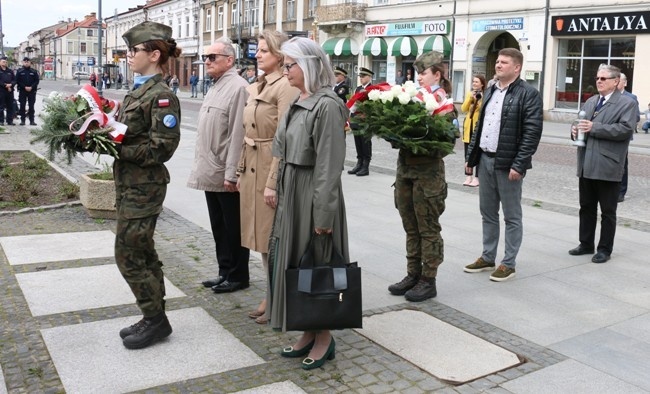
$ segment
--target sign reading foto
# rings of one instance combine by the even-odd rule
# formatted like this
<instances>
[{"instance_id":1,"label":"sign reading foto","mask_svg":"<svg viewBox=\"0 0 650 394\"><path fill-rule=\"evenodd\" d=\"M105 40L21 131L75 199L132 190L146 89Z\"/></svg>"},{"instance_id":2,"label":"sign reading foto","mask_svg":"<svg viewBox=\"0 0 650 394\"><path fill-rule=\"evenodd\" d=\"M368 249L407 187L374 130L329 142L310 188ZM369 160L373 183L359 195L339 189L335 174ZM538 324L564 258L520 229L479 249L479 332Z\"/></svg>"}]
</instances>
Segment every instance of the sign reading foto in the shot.
<instances>
[{"instance_id":1,"label":"sign reading foto","mask_svg":"<svg viewBox=\"0 0 650 394\"><path fill-rule=\"evenodd\" d=\"M578 15L552 16L551 35L555 36L570 35L601 35L624 34L650 34L650 30L647 25L650 21L650 11L643 12L634 12L599 14L586 14Z\"/></svg>"},{"instance_id":2,"label":"sign reading foto","mask_svg":"<svg viewBox=\"0 0 650 394\"><path fill-rule=\"evenodd\" d=\"M397 23L392 23L376 25L366 25L365 29L366 37L387 36L425 35L445 35L449 33L449 20L433 20L431 21L421 21Z\"/></svg>"}]
</instances>

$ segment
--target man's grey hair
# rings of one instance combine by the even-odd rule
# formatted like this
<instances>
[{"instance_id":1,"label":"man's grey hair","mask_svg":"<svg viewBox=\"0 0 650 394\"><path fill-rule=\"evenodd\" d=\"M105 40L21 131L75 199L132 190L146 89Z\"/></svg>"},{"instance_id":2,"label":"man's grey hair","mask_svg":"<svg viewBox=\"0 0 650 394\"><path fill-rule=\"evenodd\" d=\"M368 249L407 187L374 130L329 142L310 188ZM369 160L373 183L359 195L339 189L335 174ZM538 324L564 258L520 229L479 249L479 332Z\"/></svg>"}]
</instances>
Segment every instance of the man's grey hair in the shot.
<instances>
[{"instance_id":1,"label":"man's grey hair","mask_svg":"<svg viewBox=\"0 0 650 394\"><path fill-rule=\"evenodd\" d=\"M335 77L334 73L325 53L318 44L308 38L300 37L294 37L282 45L282 54L295 60L302 71L304 75L304 81L306 93L311 94L324 87L331 87L334 85Z\"/></svg>"},{"instance_id":2,"label":"man's grey hair","mask_svg":"<svg viewBox=\"0 0 650 394\"><path fill-rule=\"evenodd\" d=\"M215 40L214 44L215 44L219 43L223 45L223 54L230 56L235 57L236 55L233 45L232 46L233 42L227 37L220 37L219 39Z\"/></svg>"},{"instance_id":3,"label":"man's grey hair","mask_svg":"<svg viewBox=\"0 0 650 394\"><path fill-rule=\"evenodd\" d=\"M621 72L620 68L617 67L612 65L606 64L601 64L598 69L598 71L606 71L609 73L609 77L612 78L620 78L621 76Z\"/></svg>"}]
</instances>

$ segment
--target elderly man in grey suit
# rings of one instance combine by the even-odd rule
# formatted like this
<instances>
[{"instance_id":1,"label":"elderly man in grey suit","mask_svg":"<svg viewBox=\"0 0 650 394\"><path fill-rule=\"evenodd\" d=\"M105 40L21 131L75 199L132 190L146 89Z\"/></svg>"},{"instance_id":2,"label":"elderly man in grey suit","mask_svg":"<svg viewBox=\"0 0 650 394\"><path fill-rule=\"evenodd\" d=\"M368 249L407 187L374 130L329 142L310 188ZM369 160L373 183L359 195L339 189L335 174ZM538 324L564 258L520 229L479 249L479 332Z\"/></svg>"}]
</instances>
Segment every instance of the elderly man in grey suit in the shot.
<instances>
[{"instance_id":1,"label":"elderly man in grey suit","mask_svg":"<svg viewBox=\"0 0 650 394\"><path fill-rule=\"evenodd\" d=\"M597 220L597 209L600 204L602 219L600 237L592 263L603 263L609 260L612 252L616 227L616 217L617 203L625 160L630 140L636 126L637 106L634 100L620 93L617 87L621 73L619 68L609 65L601 65L597 71L596 83L599 94L588 99L583 108L586 113L586 119L580 121L577 127L572 129L572 139L576 138L578 130L585 133L586 146L577 148L577 175L579 179L580 218L579 233L580 245L569 251L570 255L594 254L594 245Z\"/></svg>"}]
</instances>

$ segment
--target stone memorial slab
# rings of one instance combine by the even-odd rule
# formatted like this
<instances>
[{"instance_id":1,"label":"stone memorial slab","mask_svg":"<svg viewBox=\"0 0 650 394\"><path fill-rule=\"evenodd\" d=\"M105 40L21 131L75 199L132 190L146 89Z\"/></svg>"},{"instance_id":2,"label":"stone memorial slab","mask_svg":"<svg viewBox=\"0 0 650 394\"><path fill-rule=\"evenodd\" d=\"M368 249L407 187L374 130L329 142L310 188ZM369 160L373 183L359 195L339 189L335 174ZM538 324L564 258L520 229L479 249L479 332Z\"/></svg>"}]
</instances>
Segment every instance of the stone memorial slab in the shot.
<instances>
[{"instance_id":1,"label":"stone memorial slab","mask_svg":"<svg viewBox=\"0 0 650 394\"><path fill-rule=\"evenodd\" d=\"M357 330L360 334L419 367L439 379L452 384L460 384L521 364L520 358L515 354L502 348L437 319L423 312L411 310L402 310L379 314L364 318L363 324L364 328Z\"/></svg>"},{"instance_id":2,"label":"stone memorial slab","mask_svg":"<svg viewBox=\"0 0 650 394\"><path fill-rule=\"evenodd\" d=\"M242 343L201 308L190 308L166 312L174 331L172 335L159 343L144 349L130 350L124 347L118 333L120 329L139 320L141 316L136 316L44 329L41 333L65 389L65 393L106 393L129 392L252 366L265 363L262 359ZM215 349L221 349L221 354L215 357Z\"/></svg>"},{"instance_id":3,"label":"stone memorial slab","mask_svg":"<svg viewBox=\"0 0 650 394\"><path fill-rule=\"evenodd\" d=\"M129 287L121 275L115 264L63 269L16 274L17 281L24 295L33 316L37 316L134 303L135 299ZM186 296L185 294L165 278L166 299Z\"/></svg>"},{"instance_id":4,"label":"stone memorial slab","mask_svg":"<svg viewBox=\"0 0 650 394\"><path fill-rule=\"evenodd\" d=\"M31 235L7 237L0 237L0 244L6 255L10 265L16 265L85 259L107 257L114 257L114 251L115 233L108 231L97 231L64 233Z\"/></svg>"}]
</instances>

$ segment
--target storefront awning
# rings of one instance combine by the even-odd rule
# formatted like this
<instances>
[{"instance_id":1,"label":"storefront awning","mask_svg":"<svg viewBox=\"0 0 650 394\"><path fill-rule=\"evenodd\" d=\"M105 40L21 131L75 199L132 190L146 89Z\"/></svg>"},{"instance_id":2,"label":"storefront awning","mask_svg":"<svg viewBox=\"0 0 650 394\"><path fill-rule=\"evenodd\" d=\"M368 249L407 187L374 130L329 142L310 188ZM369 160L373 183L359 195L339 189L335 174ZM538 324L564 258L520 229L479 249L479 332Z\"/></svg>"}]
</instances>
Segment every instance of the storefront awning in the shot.
<instances>
[{"instance_id":1,"label":"storefront awning","mask_svg":"<svg viewBox=\"0 0 650 394\"><path fill-rule=\"evenodd\" d=\"M449 41L446 36L440 35L435 35L427 38L423 43L420 48L419 54L433 51L437 51L443 53L444 57L447 58L451 55L451 45Z\"/></svg>"},{"instance_id":2,"label":"storefront awning","mask_svg":"<svg viewBox=\"0 0 650 394\"><path fill-rule=\"evenodd\" d=\"M386 42L383 38L379 37L371 37L364 42L362 46L362 54L368 56L370 55L375 56L386 56L388 52L388 47Z\"/></svg>"},{"instance_id":3,"label":"storefront awning","mask_svg":"<svg viewBox=\"0 0 650 394\"><path fill-rule=\"evenodd\" d=\"M331 38L325 41L322 45L323 50L328 54L333 55L340 56L359 55L359 48L356 42L349 38L338 38Z\"/></svg>"},{"instance_id":4,"label":"storefront awning","mask_svg":"<svg viewBox=\"0 0 650 394\"><path fill-rule=\"evenodd\" d=\"M392 43L389 51L392 56L410 56L408 55L416 56L418 52L418 48L416 42L412 37L407 36L403 37L399 37Z\"/></svg>"}]
</instances>

